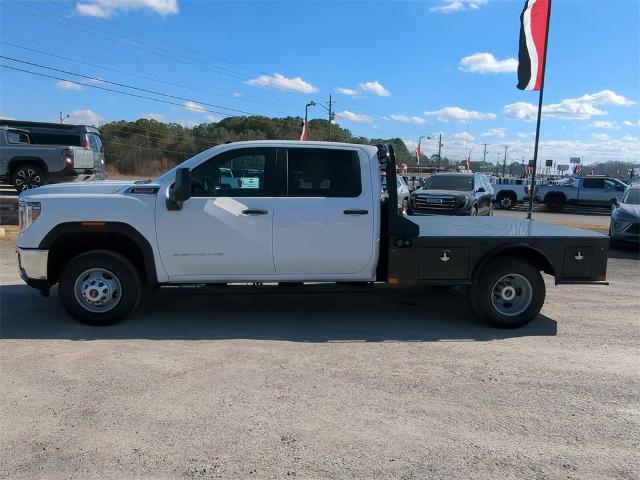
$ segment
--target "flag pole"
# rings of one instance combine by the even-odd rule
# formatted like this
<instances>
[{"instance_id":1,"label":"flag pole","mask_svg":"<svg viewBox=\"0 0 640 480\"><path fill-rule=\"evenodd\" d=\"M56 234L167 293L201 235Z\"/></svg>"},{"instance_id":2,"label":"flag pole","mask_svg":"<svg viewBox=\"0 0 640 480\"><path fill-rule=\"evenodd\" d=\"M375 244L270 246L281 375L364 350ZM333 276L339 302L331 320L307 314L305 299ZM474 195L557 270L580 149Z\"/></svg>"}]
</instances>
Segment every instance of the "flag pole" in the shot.
<instances>
[{"instance_id":1,"label":"flag pole","mask_svg":"<svg viewBox=\"0 0 640 480\"><path fill-rule=\"evenodd\" d=\"M533 202L535 191L535 181L537 169L538 152L541 120L543 102L543 98L545 81L546 65L548 50L548 41L550 20L551 14L552 0L549 0L549 3L545 36L545 47L542 68L542 75L540 87L535 141L534 151L533 168L531 184L529 195L529 204L527 214L527 219L531 220L532 216Z\"/></svg>"}]
</instances>

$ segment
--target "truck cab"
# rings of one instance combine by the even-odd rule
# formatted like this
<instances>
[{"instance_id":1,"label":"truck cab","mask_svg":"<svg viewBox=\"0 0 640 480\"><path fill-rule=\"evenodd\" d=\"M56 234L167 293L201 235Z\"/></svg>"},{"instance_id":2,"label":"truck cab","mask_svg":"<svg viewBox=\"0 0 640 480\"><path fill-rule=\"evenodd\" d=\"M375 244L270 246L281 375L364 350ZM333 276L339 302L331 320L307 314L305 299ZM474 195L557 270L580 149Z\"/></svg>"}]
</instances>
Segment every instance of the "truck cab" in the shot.
<instances>
[{"instance_id":1,"label":"truck cab","mask_svg":"<svg viewBox=\"0 0 640 480\"><path fill-rule=\"evenodd\" d=\"M575 178L560 185L543 185L538 188L537 199L546 204L548 210L554 212L560 211L567 205L594 207L603 207L610 208L615 202L624 192L627 186L625 183L615 178L600 176L588 176Z\"/></svg>"},{"instance_id":2,"label":"truck cab","mask_svg":"<svg viewBox=\"0 0 640 480\"><path fill-rule=\"evenodd\" d=\"M21 277L46 295L55 283L63 305L74 318L86 323L103 325L117 322L136 309L144 284L152 289L180 285L258 285L262 287L291 284L377 288L385 284L392 288L461 285L469 289L475 313L495 325L512 328L530 322L543 306L545 288L541 271L554 276L557 283L601 283L605 281L608 238L600 234L532 221L490 217L406 217L398 212L398 191L392 187L381 200L381 169L389 185L397 184L395 156L392 144L375 146L323 142L255 141L220 145L199 154L151 182L89 182L41 187L20 195L20 230L17 247Z\"/></svg>"}]
</instances>

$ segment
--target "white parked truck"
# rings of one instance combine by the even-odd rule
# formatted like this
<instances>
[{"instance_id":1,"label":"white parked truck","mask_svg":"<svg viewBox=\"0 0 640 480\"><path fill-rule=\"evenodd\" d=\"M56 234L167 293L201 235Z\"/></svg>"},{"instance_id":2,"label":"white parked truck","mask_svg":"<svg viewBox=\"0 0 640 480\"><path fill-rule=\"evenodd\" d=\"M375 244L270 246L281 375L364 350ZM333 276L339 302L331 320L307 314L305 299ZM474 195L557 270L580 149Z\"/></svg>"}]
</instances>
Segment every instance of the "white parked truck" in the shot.
<instances>
[{"instance_id":1,"label":"white parked truck","mask_svg":"<svg viewBox=\"0 0 640 480\"><path fill-rule=\"evenodd\" d=\"M143 286L154 289L170 285L201 284L290 284L318 284L375 288L383 283L396 288L436 285L462 285L469 288L471 303L478 316L500 327L524 326L538 314L546 296L542 272L554 276L556 283L605 283L609 237L593 232L532 221L493 217L403 216L398 213L396 189L389 189L388 198L381 200L381 168L391 186L396 183L395 157L392 145L375 146L321 142L259 141L222 144L197 155L151 182L93 182L44 186L20 194L20 232L17 243L20 273L24 280L47 295L51 286L57 283L59 296L67 312L80 321L100 325L115 323L131 313L139 302ZM227 183L229 169L240 182Z\"/></svg>"}]
</instances>

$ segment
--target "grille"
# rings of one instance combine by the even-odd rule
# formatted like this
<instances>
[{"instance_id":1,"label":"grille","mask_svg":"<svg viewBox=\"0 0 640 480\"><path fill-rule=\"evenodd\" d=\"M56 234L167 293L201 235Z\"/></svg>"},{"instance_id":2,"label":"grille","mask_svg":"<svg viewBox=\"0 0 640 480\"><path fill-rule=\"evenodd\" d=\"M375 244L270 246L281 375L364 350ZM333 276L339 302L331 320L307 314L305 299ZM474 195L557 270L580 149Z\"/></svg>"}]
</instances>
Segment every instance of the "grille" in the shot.
<instances>
[{"instance_id":1,"label":"grille","mask_svg":"<svg viewBox=\"0 0 640 480\"><path fill-rule=\"evenodd\" d=\"M428 197L431 201L427 201L427 197L416 197L415 201L415 205L418 209L441 210L452 210L456 209L457 200L453 197Z\"/></svg>"}]
</instances>

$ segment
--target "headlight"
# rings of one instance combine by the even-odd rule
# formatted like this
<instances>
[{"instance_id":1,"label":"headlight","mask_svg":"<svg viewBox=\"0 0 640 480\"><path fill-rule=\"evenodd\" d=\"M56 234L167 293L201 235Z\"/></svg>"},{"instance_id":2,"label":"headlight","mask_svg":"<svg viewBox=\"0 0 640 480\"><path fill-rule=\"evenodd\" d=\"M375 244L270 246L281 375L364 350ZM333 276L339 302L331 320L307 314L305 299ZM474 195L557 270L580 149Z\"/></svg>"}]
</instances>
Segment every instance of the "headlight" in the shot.
<instances>
[{"instance_id":1,"label":"headlight","mask_svg":"<svg viewBox=\"0 0 640 480\"><path fill-rule=\"evenodd\" d=\"M19 229L21 232L25 230L40 216L41 210L41 202L29 202L19 201Z\"/></svg>"},{"instance_id":2,"label":"headlight","mask_svg":"<svg viewBox=\"0 0 640 480\"><path fill-rule=\"evenodd\" d=\"M469 200L467 196L457 196L456 199L456 203L463 209L467 207L469 203Z\"/></svg>"},{"instance_id":3,"label":"headlight","mask_svg":"<svg viewBox=\"0 0 640 480\"><path fill-rule=\"evenodd\" d=\"M618 209L614 210L612 214L613 219L616 221L623 221L632 222L636 221L636 219L633 215L629 214L622 210L618 208Z\"/></svg>"}]
</instances>

